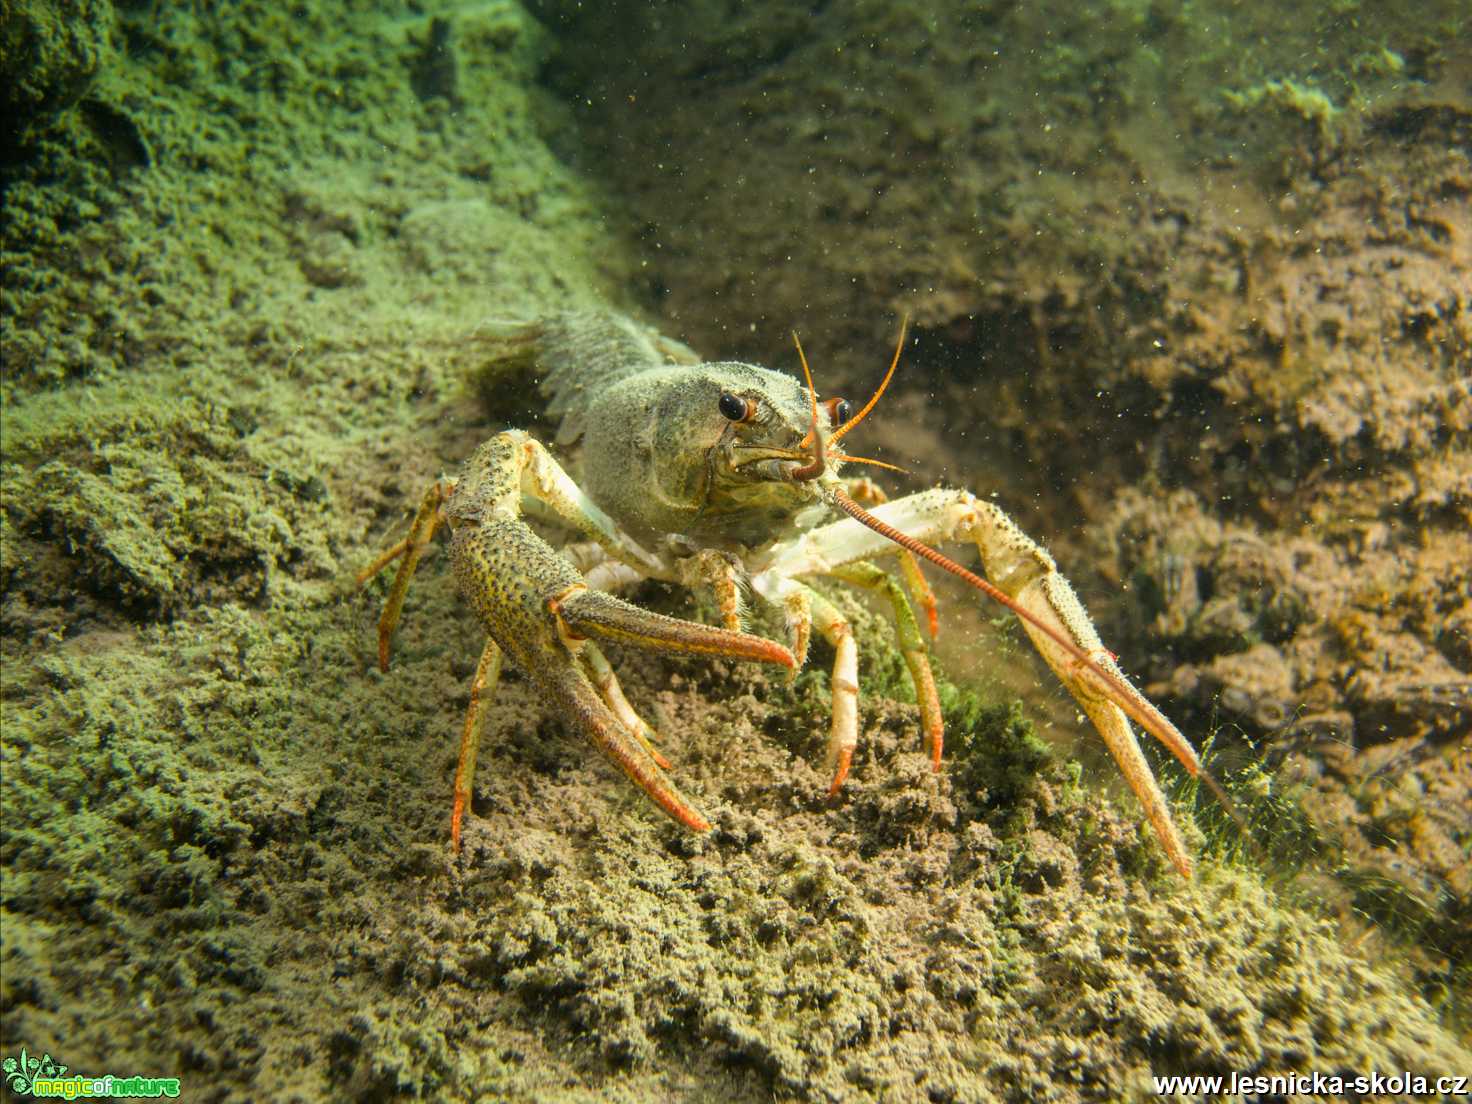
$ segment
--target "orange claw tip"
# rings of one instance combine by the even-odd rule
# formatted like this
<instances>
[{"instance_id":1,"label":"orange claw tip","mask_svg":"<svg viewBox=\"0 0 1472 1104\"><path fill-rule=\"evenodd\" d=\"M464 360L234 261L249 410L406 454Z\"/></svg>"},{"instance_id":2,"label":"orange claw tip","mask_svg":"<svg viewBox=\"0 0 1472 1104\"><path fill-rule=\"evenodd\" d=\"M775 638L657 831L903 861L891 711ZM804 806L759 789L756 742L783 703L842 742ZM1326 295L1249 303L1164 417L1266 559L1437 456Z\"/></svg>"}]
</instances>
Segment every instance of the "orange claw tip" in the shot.
<instances>
[{"instance_id":1,"label":"orange claw tip","mask_svg":"<svg viewBox=\"0 0 1472 1104\"><path fill-rule=\"evenodd\" d=\"M769 656L765 657L770 661L795 671L797 667L796 659L791 650L782 645L771 642L771 650Z\"/></svg>"},{"instance_id":2,"label":"orange claw tip","mask_svg":"<svg viewBox=\"0 0 1472 1104\"><path fill-rule=\"evenodd\" d=\"M846 748L839 752L834 778L829 788L827 796L831 799L836 797L849 773L853 752L852 748Z\"/></svg>"},{"instance_id":3,"label":"orange claw tip","mask_svg":"<svg viewBox=\"0 0 1472 1104\"><path fill-rule=\"evenodd\" d=\"M711 650L711 654L723 654L739 659L773 663L795 671L798 663L793 653L787 646L766 638L745 633L730 633L726 630L719 630L725 638L725 648Z\"/></svg>"},{"instance_id":4,"label":"orange claw tip","mask_svg":"<svg viewBox=\"0 0 1472 1104\"><path fill-rule=\"evenodd\" d=\"M710 831L712 826L708 820L696 810L681 802L666 799L663 795L654 795L656 801L670 816L688 829L699 832Z\"/></svg>"},{"instance_id":5,"label":"orange claw tip","mask_svg":"<svg viewBox=\"0 0 1472 1104\"><path fill-rule=\"evenodd\" d=\"M713 646L703 650L715 655L724 655L731 658L773 663L792 670L797 669L796 657L787 646L763 637L743 632L734 632L723 629L711 629Z\"/></svg>"}]
</instances>

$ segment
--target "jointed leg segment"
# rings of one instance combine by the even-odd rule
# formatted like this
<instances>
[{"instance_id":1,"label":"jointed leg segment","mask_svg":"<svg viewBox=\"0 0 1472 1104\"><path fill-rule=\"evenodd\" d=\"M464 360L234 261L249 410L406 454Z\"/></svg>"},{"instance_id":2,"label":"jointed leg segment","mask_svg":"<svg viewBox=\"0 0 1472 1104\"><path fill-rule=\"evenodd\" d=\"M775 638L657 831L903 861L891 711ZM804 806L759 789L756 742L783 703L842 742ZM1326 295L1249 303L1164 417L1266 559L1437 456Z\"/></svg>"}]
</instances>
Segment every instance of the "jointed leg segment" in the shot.
<instances>
[{"instance_id":1,"label":"jointed leg segment","mask_svg":"<svg viewBox=\"0 0 1472 1104\"><path fill-rule=\"evenodd\" d=\"M827 759L832 778L828 795L837 795L850 770L857 741L857 646L850 623L832 603L812 588L776 571L753 577L753 587L783 610L798 669L805 663L809 638L814 628L835 650L831 679L832 709ZM911 604L896 579L869 562L845 564L826 573L884 596L891 604L902 653L916 689L926 747L935 769L939 769L943 743L943 724L933 673Z\"/></svg>"},{"instance_id":2,"label":"jointed leg segment","mask_svg":"<svg viewBox=\"0 0 1472 1104\"><path fill-rule=\"evenodd\" d=\"M920 710L926 750L930 756L934 770L940 770L944 739L944 727L933 672L914 612L903 590L892 576L868 561L859 561L834 569L833 576L887 597L891 606L902 655L911 676Z\"/></svg>"},{"instance_id":3,"label":"jointed leg segment","mask_svg":"<svg viewBox=\"0 0 1472 1104\"><path fill-rule=\"evenodd\" d=\"M422 499L408 535L378 557L355 576L359 586L363 585L396 559L403 557L378 623L378 653L380 670L388 671L392 637L398 623L409 584L422 556L438 529L447 522L440 509L455 487L453 483L438 481L431 486Z\"/></svg>"},{"instance_id":4,"label":"jointed leg segment","mask_svg":"<svg viewBox=\"0 0 1472 1104\"><path fill-rule=\"evenodd\" d=\"M857 647L851 626L836 607L816 591L803 587L811 609L814 627L834 649L835 655L831 676L832 713L826 763L833 774L828 796L836 795L848 775L857 741Z\"/></svg>"},{"instance_id":5,"label":"jointed leg segment","mask_svg":"<svg viewBox=\"0 0 1472 1104\"><path fill-rule=\"evenodd\" d=\"M502 651L493 639L488 638L471 684L470 700L464 723L454 784L454 800L451 825L452 847L459 852L463 814L471 801L474 774L479 744L484 725L482 713L484 704L492 698L498 683L502 665Z\"/></svg>"},{"instance_id":6,"label":"jointed leg segment","mask_svg":"<svg viewBox=\"0 0 1472 1104\"><path fill-rule=\"evenodd\" d=\"M915 600L920 603L927 616L927 625L932 641L938 636L938 610L934 593L921 571L916 557L906 549L896 547L890 550L898 559L901 573ZM855 501L869 505L882 505L890 500L888 494L869 477L857 477L843 480L846 491Z\"/></svg>"},{"instance_id":7,"label":"jointed leg segment","mask_svg":"<svg viewBox=\"0 0 1472 1104\"><path fill-rule=\"evenodd\" d=\"M728 555L713 549L706 549L682 561L682 582L690 588L709 587L714 594L724 627L732 631L741 631L744 611L737 566Z\"/></svg>"}]
</instances>

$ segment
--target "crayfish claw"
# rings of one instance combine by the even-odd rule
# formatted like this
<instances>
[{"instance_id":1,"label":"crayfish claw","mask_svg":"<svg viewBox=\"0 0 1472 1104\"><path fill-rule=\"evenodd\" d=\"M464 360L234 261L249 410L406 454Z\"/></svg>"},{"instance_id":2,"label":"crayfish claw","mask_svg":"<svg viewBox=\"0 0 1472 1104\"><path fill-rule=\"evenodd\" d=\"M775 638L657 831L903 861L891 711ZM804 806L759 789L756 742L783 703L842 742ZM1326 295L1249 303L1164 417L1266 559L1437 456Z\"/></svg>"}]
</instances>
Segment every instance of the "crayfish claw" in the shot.
<instances>
[{"instance_id":1,"label":"crayfish claw","mask_svg":"<svg viewBox=\"0 0 1472 1104\"><path fill-rule=\"evenodd\" d=\"M646 610L606 593L577 587L553 601L554 612L574 639L595 636L602 639L661 651L708 655L773 663L792 669L797 662L788 647L757 635L670 617Z\"/></svg>"},{"instance_id":2,"label":"crayfish claw","mask_svg":"<svg viewBox=\"0 0 1472 1104\"><path fill-rule=\"evenodd\" d=\"M594 744L671 817L693 831L708 831L711 826L708 820L690 804L664 772L646 742L626 727L613 713L579 664L571 663L556 671L544 673L538 680L552 697L560 699L565 711Z\"/></svg>"}]
</instances>

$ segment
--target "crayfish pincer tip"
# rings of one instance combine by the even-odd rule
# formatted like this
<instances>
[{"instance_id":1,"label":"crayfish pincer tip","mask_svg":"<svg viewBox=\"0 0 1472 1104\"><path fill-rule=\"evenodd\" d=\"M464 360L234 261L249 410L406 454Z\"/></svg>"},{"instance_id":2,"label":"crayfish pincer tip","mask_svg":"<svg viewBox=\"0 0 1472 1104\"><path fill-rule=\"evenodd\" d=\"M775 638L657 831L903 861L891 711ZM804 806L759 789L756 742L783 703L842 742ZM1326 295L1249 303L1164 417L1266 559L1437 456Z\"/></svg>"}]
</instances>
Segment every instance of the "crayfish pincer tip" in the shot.
<instances>
[{"instance_id":1,"label":"crayfish pincer tip","mask_svg":"<svg viewBox=\"0 0 1472 1104\"><path fill-rule=\"evenodd\" d=\"M774 663L789 668L796 667L796 659L788 648L764 637L670 617L648 611L601 591L579 590L557 602L556 614L573 633L644 647L658 651L692 653Z\"/></svg>"}]
</instances>

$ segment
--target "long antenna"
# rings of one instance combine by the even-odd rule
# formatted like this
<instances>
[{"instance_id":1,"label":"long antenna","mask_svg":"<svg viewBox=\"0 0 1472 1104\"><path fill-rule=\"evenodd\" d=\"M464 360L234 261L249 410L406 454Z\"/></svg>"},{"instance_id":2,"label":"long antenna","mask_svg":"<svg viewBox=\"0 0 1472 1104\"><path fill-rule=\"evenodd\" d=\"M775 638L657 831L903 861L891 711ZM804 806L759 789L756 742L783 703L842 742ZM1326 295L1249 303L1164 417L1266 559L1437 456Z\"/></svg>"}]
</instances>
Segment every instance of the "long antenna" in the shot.
<instances>
[{"instance_id":1,"label":"long antenna","mask_svg":"<svg viewBox=\"0 0 1472 1104\"><path fill-rule=\"evenodd\" d=\"M811 405L811 429L804 442L810 437L814 448L813 456L808 464L792 469L789 474L792 479L799 481L811 481L821 475L826 467L824 444L818 429L817 417L818 407L811 373L797 333L793 330L793 337L804 372Z\"/></svg>"},{"instance_id":2,"label":"long antenna","mask_svg":"<svg viewBox=\"0 0 1472 1104\"><path fill-rule=\"evenodd\" d=\"M838 427L830 435L830 443L838 440L859 424L871 412L886 389L896 370L904 345L908 326L909 316L907 312L902 318L901 329L895 352L889 369L875 393L858 413Z\"/></svg>"}]
</instances>

